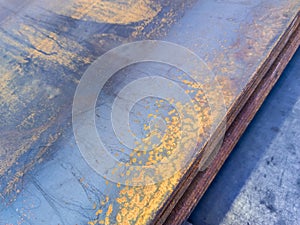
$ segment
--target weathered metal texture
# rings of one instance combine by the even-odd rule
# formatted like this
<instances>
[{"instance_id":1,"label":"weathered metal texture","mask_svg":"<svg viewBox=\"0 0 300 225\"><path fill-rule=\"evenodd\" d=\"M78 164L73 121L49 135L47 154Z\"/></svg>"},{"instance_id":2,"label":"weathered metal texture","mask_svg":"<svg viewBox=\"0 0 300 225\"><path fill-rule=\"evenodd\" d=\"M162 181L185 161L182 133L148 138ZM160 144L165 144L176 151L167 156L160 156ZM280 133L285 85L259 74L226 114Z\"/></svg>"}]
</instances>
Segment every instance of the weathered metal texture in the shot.
<instances>
[{"instance_id":1,"label":"weathered metal texture","mask_svg":"<svg viewBox=\"0 0 300 225\"><path fill-rule=\"evenodd\" d=\"M292 35L286 43L283 49L277 51L280 53L263 78L250 97L239 112L239 113L228 128L223 141L222 145L217 154L211 163L209 168L204 171L199 172L193 179L190 184L184 186L188 187L177 202L172 212L166 215L168 217L164 224L180 224L189 216L193 209L204 194L211 183L219 171L221 167L231 152L246 129L273 87L281 75L284 69L300 45L300 18L298 18L298 23L294 24L296 25ZM296 216L290 218L296 218L297 214Z\"/></svg>"},{"instance_id":2,"label":"weathered metal texture","mask_svg":"<svg viewBox=\"0 0 300 225\"><path fill-rule=\"evenodd\" d=\"M255 72L267 58L297 14L300 8L300 1L249 1L245 0L229 1L146 1L88 1L84 0L46 1L15 1L8 2L0 1L0 40L2 61L0 67L1 74L0 87L1 142L0 157L0 192L1 200L0 223L17 224L147 224L156 221L170 197L178 188L185 174L180 172L169 179L157 184L143 187L133 187L112 183L95 173L85 162L78 150L72 135L71 122L71 107L76 86L87 67L98 57L113 47L136 40L159 39L175 42L189 48L203 58L217 76L228 108L235 102L249 83L257 83L263 77L254 77ZM116 78L106 89L105 95L109 103L118 90L133 78L131 76L121 80ZM170 68L152 65L150 73L157 72L169 76ZM129 68L134 77L139 77L142 67Z\"/></svg>"}]
</instances>

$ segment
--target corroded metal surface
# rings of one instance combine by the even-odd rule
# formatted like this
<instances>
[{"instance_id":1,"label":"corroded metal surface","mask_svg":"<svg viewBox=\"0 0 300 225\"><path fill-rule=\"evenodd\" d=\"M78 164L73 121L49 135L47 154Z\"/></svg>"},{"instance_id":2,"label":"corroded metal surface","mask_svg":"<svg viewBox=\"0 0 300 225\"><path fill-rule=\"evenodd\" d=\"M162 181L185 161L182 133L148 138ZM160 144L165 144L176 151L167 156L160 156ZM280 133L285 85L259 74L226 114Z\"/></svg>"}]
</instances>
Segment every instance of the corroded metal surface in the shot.
<instances>
[{"instance_id":1,"label":"corroded metal surface","mask_svg":"<svg viewBox=\"0 0 300 225\"><path fill-rule=\"evenodd\" d=\"M146 224L151 222L176 188L184 175L184 171L160 183L139 187L134 187L111 182L95 173L86 163L79 152L72 134L71 121L71 110L74 93L80 79L84 72L95 59L113 47L136 40L143 40L156 38L177 43L187 47L203 58L217 76L227 106L230 107L245 87L253 79L253 74L270 53L299 10L300 1L198 1L104 1L69 0L63 1L14 1L7 2L0 1L0 44L1 48L0 105L1 134L0 141L0 194L1 200L0 223L25 224ZM182 77L176 70L162 65L141 65L121 71L121 75L110 82L104 91L105 102L98 102L97 109L108 106L112 102L116 92L133 79L155 73L180 80L186 84L191 91L201 94L201 89ZM109 118L99 116L98 127L103 130ZM177 124L173 124L172 128L175 135ZM117 145L118 154L123 154ZM206 114L204 105L201 113ZM114 147L115 143L107 141ZM207 121L207 127L212 122Z\"/></svg>"}]
</instances>

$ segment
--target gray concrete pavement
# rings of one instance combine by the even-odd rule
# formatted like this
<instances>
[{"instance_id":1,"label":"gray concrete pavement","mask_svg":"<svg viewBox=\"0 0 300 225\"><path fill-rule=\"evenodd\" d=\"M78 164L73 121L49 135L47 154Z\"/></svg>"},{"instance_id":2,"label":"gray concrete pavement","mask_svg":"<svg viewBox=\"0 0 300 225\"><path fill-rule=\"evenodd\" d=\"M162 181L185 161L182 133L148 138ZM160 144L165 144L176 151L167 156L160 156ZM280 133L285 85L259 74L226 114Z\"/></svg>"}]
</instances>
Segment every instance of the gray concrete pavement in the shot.
<instances>
[{"instance_id":1,"label":"gray concrete pavement","mask_svg":"<svg viewBox=\"0 0 300 225\"><path fill-rule=\"evenodd\" d=\"M300 225L300 49L298 51L286 69L284 73L270 94L223 167L213 183L192 214L189 220L193 225L240 224L258 225L262 224L291 225Z\"/></svg>"}]
</instances>

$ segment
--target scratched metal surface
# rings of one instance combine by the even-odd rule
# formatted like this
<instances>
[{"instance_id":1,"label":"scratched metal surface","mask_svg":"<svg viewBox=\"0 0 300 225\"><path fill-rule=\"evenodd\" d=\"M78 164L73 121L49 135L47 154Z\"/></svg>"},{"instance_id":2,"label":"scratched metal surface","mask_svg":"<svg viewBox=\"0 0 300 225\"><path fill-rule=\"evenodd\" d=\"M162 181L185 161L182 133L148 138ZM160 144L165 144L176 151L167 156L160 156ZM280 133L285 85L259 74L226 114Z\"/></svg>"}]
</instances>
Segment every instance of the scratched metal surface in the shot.
<instances>
[{"instance_id":1,"label":"scratched metal surface","mask_svg":"<svg viewBox=\"0 0 300 225\"><path fill-rule=\"evenodd\" d=\"M0 153L0 224L146 224L150 222L178 184L183 173L179 173L160 183L143 187L134 187L112 183L94 172L83 159L73 137L71 123L71 111L74 92L83 73L95 59L113 47L136 40L159 39L173 42L188 47L202 58L217 76L228 108L252 77L254 72L267 56L300 8L300 1L291 0L281 1L237 0L225 1L219 0L187 1L101 1L75 0L53 1L15 1L0 1L0 44L1 48L0 81L0 118L1 122ZM165 76L179 79L175 69L164 65L142 63L121 71L107 86L103 94L105 102L97 102L97 108L109 113L109 107L116 92L133 79L157 73ZM105 126L109 124L109 118L100 116L97 120L99 130L105 130ZM107 132L107 144L118 150L120 146L116 146ZM119 151L112 154L123 154ZM133 129L138 129L139 123Z\"/></svg>"}]
</instances>

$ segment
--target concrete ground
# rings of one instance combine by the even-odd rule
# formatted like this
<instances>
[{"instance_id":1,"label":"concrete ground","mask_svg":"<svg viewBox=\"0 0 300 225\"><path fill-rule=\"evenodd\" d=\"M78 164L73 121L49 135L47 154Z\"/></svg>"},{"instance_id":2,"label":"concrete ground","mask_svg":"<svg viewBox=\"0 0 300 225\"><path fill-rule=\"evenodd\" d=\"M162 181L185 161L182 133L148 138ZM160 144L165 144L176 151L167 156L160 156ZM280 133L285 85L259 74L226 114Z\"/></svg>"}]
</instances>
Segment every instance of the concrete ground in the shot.
<instances>
[{"instance_id":1,"label":"concrete ground","mask_svg":"<svg viewBox=\"0 0 300 225\"><path fill-rule=\"evenodd\" d=\"M291 225L289 224L300 225L300 48L287 68L237 145L212 184L192 214L189 220L193 225L240 224L258 225L262 224Z\"/></svg>"}]
</instances>

